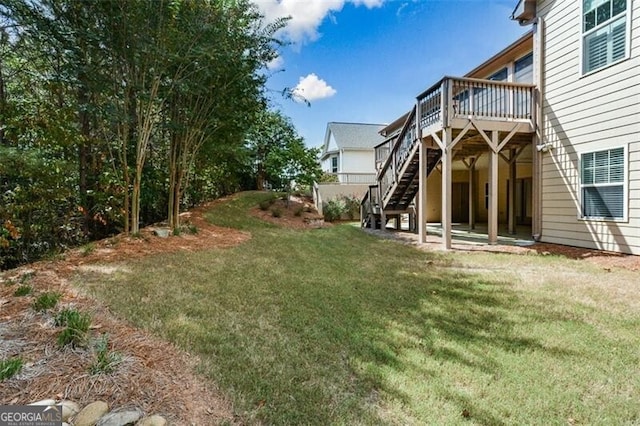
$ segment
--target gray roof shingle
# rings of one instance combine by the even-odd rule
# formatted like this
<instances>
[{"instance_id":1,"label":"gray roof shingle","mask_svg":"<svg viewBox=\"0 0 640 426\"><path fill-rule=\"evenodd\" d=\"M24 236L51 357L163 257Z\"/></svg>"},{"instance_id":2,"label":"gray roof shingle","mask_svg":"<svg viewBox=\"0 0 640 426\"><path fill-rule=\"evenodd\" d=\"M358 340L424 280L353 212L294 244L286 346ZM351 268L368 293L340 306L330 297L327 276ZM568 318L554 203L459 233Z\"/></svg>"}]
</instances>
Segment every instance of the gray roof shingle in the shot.
<instances>
[{"instance_id":1,"label":"gray roof shingle","mask_svg":"<svg viewBox=\"0 0 640 426\"><path fill-rule=\"evenodd\" d=\"M384 137L378 132L386 126L382 124L348 123L336 122L328 122L323 149L323 154L327 151L329 144L331 134L333 134L336 143L339 149L371 149L383 141Z\"/></svg>"}]
</instances>

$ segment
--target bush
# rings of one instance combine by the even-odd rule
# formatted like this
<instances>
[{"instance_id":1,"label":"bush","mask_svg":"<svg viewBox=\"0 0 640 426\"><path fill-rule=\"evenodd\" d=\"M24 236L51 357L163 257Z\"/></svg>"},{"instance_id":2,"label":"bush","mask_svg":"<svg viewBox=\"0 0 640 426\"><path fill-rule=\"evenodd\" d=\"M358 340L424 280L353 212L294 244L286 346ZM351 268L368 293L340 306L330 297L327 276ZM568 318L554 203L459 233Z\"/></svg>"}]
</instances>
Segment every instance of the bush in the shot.
<instances>
[{"instance_id":1,"label":"bush","mask_svg":"<svg viewBox=\"0 0 640 426\"><path fill-rule=\"evenodd\" d=\"M329 173L327 172L322 172L324 173L320 176L319 181L321 183L337 183L340 181L339 180L336 174Z\"/></svg>"},{"instance_id":2,"label":"bush","mask_svg":"<svg viewBox=\"0 0 640 426\"><path fill-rule=\"evenodd\" d=\"M0 361L0 381L3 381L9 379L19 373L23 365L23 361L20 357L16 357L5 360Z\"/></svg>"},{"instance_id":3,"label":"bush","mask_svg":"<svg viewBox=\"0 0 640 426\"><path fill-rule=\"evenodd\" d=\"M259 206L262 211L267 211L269 208L273 203L268 200L264 200L259 203Z\"/></svg>"},{"instance_id":4,"label":"bush","mask_svg":"<svg viewBox=\"0 0 640 426\"><path fill-rule=\"evenodd\" d=\"M323 205L323 211L324 219L329 222L332 222L340 219L343 214L347 212L345 202L341 199L335 199L329 201Z\"/></svg>"},{"instance_id":5,"label":"bush","mask_svg":"<svg viewBox=\"0 0 640 426\"><path fill-rule=\"evenodd\" d=\"M56 292L49 292L41 294L33 303L33 308L37 311L45 311L49 309L54 308L57 304L61 297L61 294Z\"/></svg>"},{"instance_id":6,"label":"bush","mask_svg":"<svg viewBox=\"0 0 640 426\"><path fill-rule=\"evenodd\" d=\"M274 207L271 211L273 217L278 218L280 218L281 217L283 213L282 209L278 207Z\"/></svg>"},{"instance_id":7,"label":"bush","mask_svg":"<svg viewBox=\"0 0 640 426\"><path fill-rule=\"evenodd\" d=\"M360 213L360 209L361 203L360 199L354 196L344 196L343 199L345 203L346 214L351 221L359 217Z\"/></svg>"},{"instance_id":8,"label":"bush","mask_svg":"<svg viewBox=\"0 0 640 426\"><path fill-rule=\"evenodd\" d=\"M294 212L294 216L299 217L301 216L304 210L304 207L300 206L296 208Z\"/></svg>"}]
</instances>

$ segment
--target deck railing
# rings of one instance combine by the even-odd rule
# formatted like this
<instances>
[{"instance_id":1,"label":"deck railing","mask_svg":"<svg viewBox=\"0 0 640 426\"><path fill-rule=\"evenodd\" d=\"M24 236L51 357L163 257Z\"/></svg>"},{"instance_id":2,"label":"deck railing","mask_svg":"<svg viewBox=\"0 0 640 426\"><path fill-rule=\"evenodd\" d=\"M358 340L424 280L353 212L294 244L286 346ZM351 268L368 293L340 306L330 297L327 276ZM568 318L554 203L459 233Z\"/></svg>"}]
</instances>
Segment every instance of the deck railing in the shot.
<instances>
[{"instance_id":1,"label":"deck railing","mask_svg":"<svg viewBox=\"0 0 640 426\"><path fill-rule=\"evenodd\" d=\"M338 183L343 184L372 184L376 182L376 173L369 173L352 172L348 173L327 173L334 176L338 179Z\"/></svg>"},{"instance_id":2,"label":"deck railing","mask_svg":"<svg viewBox=\"0 0 640 426\"><path fill-rule=\"evenodd\" d=\"M376 146L375 149L375 160L376 170L380 170L380 169L388 157L391 150L396 139L395 138L391 138Z\"/></svg>"},{"instance_id":3,"label":"deck railing","mask_svg":"<svg viewBox=\"0 0 640 426\"><path fill-rule=\"evenodd\" d=\"M486 120L515 121L525 121L532 120L535 111L534 104L534 85L528 84L465 78L445 77L429 89L418 96L419 123L421 128L426 128L436 124L445 127L449 126L452 120L456 118L471 118Z\"/></svg>"},{"instance_id":4,"label":"deck railing","mask_svg":"<svg viewBox=\"0 0 640 426\"><path fill-rule=\"evenodd\" d=\"M388 140L376 147L376 166L378 173L379 193L382 201L391 187L396 182L403 165L418 139L416 133L416 110L418 115L417 119L421 129L437 125L443 127L451 126L452 120L457 118L504 121L530 121L535 122L534 93L535 86L531 84L515 83L467 78L445 77L429 89L417 97L417 106L408 116L397 138Z\"/></svg>"}]
</instances>

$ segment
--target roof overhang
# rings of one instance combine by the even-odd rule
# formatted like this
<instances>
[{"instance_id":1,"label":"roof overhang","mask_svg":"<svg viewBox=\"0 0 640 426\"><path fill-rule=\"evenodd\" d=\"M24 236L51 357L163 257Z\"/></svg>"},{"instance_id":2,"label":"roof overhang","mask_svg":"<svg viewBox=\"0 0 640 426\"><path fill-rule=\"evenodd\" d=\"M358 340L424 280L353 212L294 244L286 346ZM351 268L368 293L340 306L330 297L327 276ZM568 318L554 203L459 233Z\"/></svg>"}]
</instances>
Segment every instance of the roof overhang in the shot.
<instances>
[{"instance_id":1,"label":"roof overhang","mask_svg":"<svg viewBox=\"0 0 640 426\"><path fill-rule=\"evenodd\" d=\"M531 23L536 16L536 0L519 0L517 5L513 12L512 11L511 19L518 21L522 25L527 25Z\"/></svg>"}]
</instances>

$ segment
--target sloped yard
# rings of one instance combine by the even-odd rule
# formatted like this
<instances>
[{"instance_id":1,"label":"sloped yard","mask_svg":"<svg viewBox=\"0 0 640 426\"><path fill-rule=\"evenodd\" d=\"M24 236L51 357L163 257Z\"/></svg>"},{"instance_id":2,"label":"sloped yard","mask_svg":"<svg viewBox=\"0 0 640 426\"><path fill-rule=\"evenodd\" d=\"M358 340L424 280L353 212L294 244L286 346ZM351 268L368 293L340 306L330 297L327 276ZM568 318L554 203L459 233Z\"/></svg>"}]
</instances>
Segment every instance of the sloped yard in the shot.
<instances>
[{"instance_id":1,"label":"sloped yard","mask_svg":"<svg viewBox=\"0 0 640 426\"><path fill-rule=\"evenodd\" d=\"M313 229L284 227L262 220L255 208L268 194L248 193L211 206L206 215L217 226L237 229L238 244L164 253L73 270L74 286L96 297L120 318L180 347L197 361L197 373L232 402L234 416L211 417L211 423L328 424L634 424L640 422L640 334L640 272L551 254L526 254L423 251L397 241L375 238L348 224Z\"/></svg>"}]
</instances>

